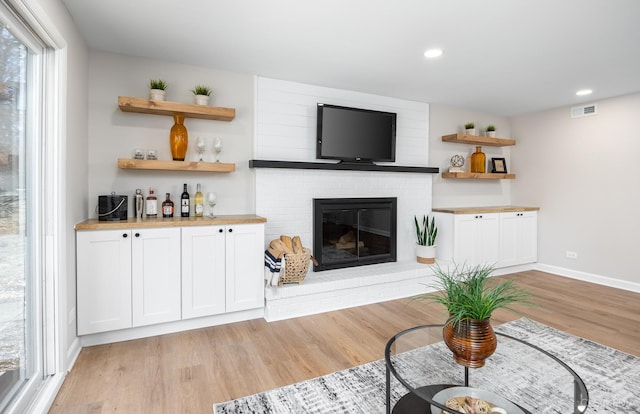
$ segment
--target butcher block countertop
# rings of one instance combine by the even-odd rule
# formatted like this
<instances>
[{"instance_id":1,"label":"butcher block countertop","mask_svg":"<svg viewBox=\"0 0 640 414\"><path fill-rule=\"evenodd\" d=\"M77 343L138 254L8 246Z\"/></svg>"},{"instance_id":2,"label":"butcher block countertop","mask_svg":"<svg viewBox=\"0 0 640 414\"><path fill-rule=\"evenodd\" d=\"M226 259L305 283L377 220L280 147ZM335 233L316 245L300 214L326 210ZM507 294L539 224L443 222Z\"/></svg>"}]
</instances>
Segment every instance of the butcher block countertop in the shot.
<instances>
[{"instance_id":1,"label":"butcher block countertop","mask_svg":"<svg viewBox=\"0 0 640 414\"><path fill-rule=\"evenodd\" d=\"M213 218L207 217L192 217L184 218L180 217L166 218L144 218L139 221L134 218L118 221L100 221L97 219L88 219L75 225L75 230L97 230L118 229L141 228L174 227L197 226L220 225L248 224L255 223L265 223L267 219L250 213L245 215L218 215Z\"/></svg>"},{"instance_id":2,"label":"butcher block countertop","mask_svg":"<svg viewBox=\"0 0 640 414\"><path fill-rule=\"evenodd\" d=\"M434 212L438 212L456 214L473 214L484 213L486 214L491 213L514 212L534 211L538 211L540 207L522 206L484 206L482 207L465 207L443 208L433 208L432 211Z\"/></svg>"}]
</instances>

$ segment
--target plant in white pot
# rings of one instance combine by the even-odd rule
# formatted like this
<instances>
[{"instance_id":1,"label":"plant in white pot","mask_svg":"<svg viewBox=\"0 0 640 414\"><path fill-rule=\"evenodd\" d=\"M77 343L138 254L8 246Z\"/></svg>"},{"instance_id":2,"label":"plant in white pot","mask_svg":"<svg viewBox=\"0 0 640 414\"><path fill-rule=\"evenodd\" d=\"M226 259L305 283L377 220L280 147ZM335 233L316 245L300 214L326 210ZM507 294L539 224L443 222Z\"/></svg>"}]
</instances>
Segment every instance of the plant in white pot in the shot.
<instances>
[{"instance_id":1,"label":"plant in white pot","mask_svg":"<svg viewBox=\"0 0 640 414\"><path fill-rule=\"evenodd\" d=\"M194 95L195 103L199 105L208 105L210 97L212 91L209 87L201 85L196 85L191 91Z\"/></svg>"},{"instance_id":2,"label":"plant in white pot","mask_svg":"<svg viewBox=\"0 0 640 414\"><path fill-rule=\"evenodd\" d=\"M421 224L415 215L414 218L417 239L416 252L417 262L425 264L431 264L435 263L435 243L438 230L435 224L435 217L431 217L430 220L428 215L424 215Z\"/></svg>"},{"instance_id":3,"label":"plant in white pot","mask_svg":"<svg viewBox=\"0 0 640 414\"><path fill-rule=\"evenodd\" d=\"M473 122L469 122L465 124L465 131L467 135L474 135L476 134L475 125Z\"/></svg>"},{"instance_id":4,"label":"plant in white pot","mask_svg":"<svg viewBox=\"0 0 640 414\"><path fill-rule=\"evenodd\" d=\"M159 79L152 79L149 84L150 88L150 99L164 101L166 92L165 91L167 87L167 83L163 80Z\"/></svg>"},{"instance_id":5,"label":"plant in white pot","mask_svg":"<svg viewBox=\"0 0 640 414\"><path fill-rule=\"evenodd\" d=\"M488 125L486 128L486 135L489 137L495 137L495 133L496 129L494 125Z\"/></svg>"}]
</instances>

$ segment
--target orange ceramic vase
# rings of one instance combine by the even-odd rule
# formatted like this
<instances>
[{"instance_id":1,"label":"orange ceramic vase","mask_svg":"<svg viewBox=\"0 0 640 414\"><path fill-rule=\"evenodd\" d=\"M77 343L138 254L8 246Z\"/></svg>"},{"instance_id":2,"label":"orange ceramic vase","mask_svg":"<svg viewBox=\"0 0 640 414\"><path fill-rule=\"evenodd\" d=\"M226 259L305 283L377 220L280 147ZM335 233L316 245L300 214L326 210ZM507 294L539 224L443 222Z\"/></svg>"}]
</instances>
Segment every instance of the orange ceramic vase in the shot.
<instances>
[{"instance_id":1,"label":"orange ceramic vase","mask_svg":"<svg viewBox=\"0 0 640 414\"><path fill-rule=\"evenodd\" d=\"M186 155L188 144L188 135L186 127L184 125L184 115L179 115L177 114L173 116L174 120L174 124L170 131L170 147L173 161L184 161Z\"/></svg>"},{"instance_id":2,"label":"orange ceramic vase","mask_svg":"<svg viewBox=\"0 0 640 414\"><path fill-rule=\"evenodd\" d=\"M484 366L486 357L487 358L493 354L497 346L497 339L489 318L482 320L463 320L457 325L447 324L443 330L443 338L445 343L453 353L453 359L459 364L471 368L476 368Z\"/></svg>"}]
</instances>

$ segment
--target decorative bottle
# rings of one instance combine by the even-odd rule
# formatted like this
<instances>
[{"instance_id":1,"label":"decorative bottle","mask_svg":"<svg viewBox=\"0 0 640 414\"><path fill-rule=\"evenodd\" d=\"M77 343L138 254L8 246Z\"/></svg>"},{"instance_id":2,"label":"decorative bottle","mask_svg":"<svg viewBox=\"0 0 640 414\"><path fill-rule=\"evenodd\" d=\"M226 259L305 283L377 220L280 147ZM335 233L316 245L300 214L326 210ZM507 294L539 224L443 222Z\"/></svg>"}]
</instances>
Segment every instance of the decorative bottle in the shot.
<instances>
[{"instance_id":1,"label":"decorative bottle","mask_svg":"<svg viewBox=\"0 0 640 414\"><path fill-rule=\"evenodd\" d=\"M170 197L170 193L166 193L166 199L162 204L162 213L163 217L168 218L174 217L173 216L174 212L174 204L171 200Z\"/></svg>"},{"instance_id":2,"label":"decorative bottle","mask_svg":"<svg viewBox=\"0 0 640 414\"><path fill-rule=\"evenodd\" d=\"M485 173L486 169L486 158L485 154L481 150L481 146L476 146L476 150L471 156L470 168L470 172L475 173Z\"/></svg>"},{"instance_id":3,"label":"decorative bottle","mask_svg":"<svg viewBox=\"0 0 640 414\"><path fill-rule=\"evenodd\" d=\"M197 191L194 197L194 215L197 217L203 217L204 207L204 199L203 195L201 191L201 185L197 183Z\"/></svg>"},{"instance_id":4,"label":"decorative bottle","mask_svg":"<svg viewBox=\"0 0 640 414\"><path fill-rule=\"evenodd\" d=\"M184 125L184 115L178 114L173 115L174 123L170 131L170 147L173 161L184 161L186 155L188 143L188 133L186 128Z\"/></svg>"},{"instance_id":5,"label":"decorative bottle","mask_svg":"<svg viewBox=\"0 0 640 414\"><path fill-rule=\"evenodd\" d=\"M150 187L149 192L149 193L145 201L145 210L146 216L150 218L154 218L157 217L157 197L155 196L154 189Z\"/></svg>"},{"instance_id":6,"label":"decorative bottle","mask_svg":"<svg viewBox=\"0 0 640 414\"><path fill-rule=\"evenodd\" d=\"M183 192L181 195L181 217L189 217L190 213L190 198L187 187L187 186L186 182L183 186Z\"/></svg>"}]
</instances>

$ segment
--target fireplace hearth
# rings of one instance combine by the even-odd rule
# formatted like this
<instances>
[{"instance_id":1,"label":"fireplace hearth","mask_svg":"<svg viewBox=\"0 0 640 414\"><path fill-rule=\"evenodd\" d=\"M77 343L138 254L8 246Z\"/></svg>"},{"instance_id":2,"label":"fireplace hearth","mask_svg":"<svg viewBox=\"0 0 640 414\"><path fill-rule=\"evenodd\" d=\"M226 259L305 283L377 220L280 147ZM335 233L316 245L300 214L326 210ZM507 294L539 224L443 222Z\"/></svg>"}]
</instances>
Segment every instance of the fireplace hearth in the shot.
<instances>
[{"instance_id":1,"label":"fireplace hearth","mask_svg":"<svg viewBox=\"0 0 640 414\"><path fill-rule=\"evenodd\" d=\"M319 265L314 266L314 271L334 269L396 261L397 198L333 198L329 199L313 199L313 253Z\"/></svg>"}]
</instances>

